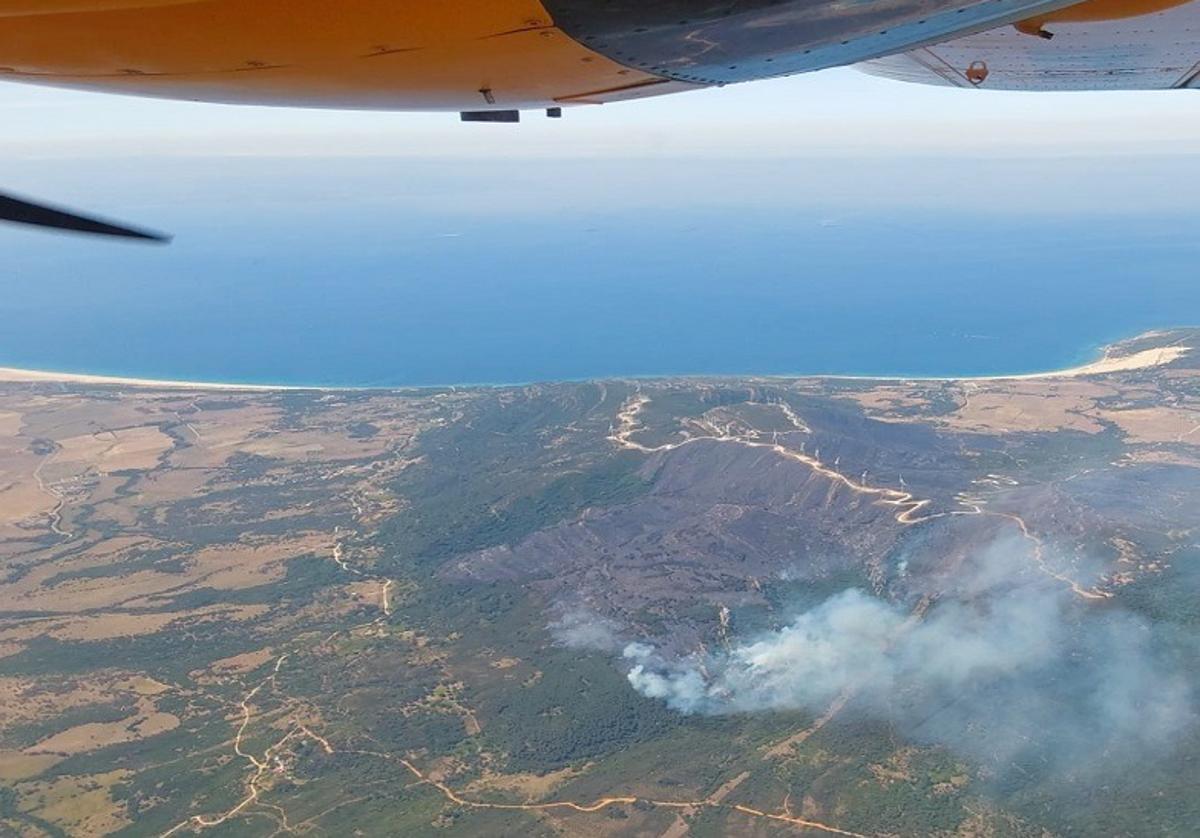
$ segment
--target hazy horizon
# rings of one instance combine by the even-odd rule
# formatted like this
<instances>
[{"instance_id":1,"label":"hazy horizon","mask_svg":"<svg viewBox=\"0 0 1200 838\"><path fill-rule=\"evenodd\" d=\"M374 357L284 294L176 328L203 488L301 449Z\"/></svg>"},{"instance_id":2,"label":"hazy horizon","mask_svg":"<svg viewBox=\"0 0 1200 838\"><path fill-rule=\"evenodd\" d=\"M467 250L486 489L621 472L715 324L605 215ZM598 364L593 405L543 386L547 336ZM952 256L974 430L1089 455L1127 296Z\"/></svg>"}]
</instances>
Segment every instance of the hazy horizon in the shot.
<instances>
[{"instance_id":1,"label":"hazy horizon","mask_svg":"<svg viewBox=\"0 0 1200 838\"><path fill-rule=\"evenodd\" d=\"M390 114L234 107L130 98L0 84L0 104L12 118L1 141L0 188L171 232L176 243L156 249L9 227L0 231L8 290L1 312L10 325L0 365L170 378L312 384L449 384L664 374L988 374L1040 370L1085 360L1098 346L1148 328L1200 322L1200 297L1188 284L1198 252L1187 221L1194 198L1179 185L1200 178L1200 117L1170 93L1033 95L919 87L838 71L618 105L569 109L560 122L529 113L520 125L463 125L454 114Z\"/></svg>"}]
</instances>

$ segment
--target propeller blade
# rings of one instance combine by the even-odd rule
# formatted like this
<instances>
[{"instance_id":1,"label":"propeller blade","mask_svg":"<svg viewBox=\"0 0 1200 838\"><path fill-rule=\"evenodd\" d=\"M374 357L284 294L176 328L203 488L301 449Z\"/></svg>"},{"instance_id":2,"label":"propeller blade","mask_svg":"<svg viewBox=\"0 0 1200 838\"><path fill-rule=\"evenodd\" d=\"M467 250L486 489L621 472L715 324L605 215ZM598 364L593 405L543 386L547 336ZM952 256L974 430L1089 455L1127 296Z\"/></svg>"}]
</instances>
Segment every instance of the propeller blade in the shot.
<instances>
[{"instance_id":1,"label":"propeller blade","mask_svg":"<svg viewBox=\"0 0 1200 838\"><path fill-rule=\"evenodd\" d=\"M134 239L165 243L170 241L171 237L161 233L124 226L19 199L0 192L0 221L11 222L74 232Z\"/></svg>"}]
</instances>

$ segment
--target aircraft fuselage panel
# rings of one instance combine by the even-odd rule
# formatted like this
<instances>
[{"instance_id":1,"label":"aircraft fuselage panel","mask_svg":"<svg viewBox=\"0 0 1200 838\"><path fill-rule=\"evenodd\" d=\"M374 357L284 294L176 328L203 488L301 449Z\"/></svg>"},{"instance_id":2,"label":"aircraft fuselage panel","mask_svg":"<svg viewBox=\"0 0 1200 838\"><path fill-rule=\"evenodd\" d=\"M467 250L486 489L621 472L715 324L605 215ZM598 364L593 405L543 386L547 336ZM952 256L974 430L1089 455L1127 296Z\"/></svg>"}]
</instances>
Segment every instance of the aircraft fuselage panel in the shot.
<instances>
[{"instance_id":1,"label":"aircraft fuselage panel","mask_svg":"<svg viewBox=\"0 0 1200 838\"><path fill-rule=\"evenodd\" d=\"M847 64L1010 22L1067 5L1063 0L739 0L544 0L123 0L0 0L0 76L11 80L142 95L232 103L407 110L503 110L605 102Z\"/></svg>"}]
</instances>

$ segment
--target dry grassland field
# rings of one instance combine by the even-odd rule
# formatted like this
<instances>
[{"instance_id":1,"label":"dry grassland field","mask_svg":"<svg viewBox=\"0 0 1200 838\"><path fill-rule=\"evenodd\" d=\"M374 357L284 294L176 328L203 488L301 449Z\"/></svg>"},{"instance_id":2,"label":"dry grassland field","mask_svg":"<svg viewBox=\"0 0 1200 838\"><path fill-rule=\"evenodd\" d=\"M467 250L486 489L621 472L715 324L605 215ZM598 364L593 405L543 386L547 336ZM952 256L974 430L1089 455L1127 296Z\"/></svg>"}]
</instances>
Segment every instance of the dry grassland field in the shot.
<instances>
[{"instance_id":1,"label":"dry grassland field","mask_svg":"<svg viewBox=\"0 0 1200 838\"><path fill-rule=\"evenodd\" d=\"M1195 835L1200 821L1200 632L1200 331L1154 332L1109 348L1101 362L1057 374L974 380L672 379L406 391L253 389L0 371L0 836L149 835L1007 836Z\"/></svg>"}]
</instances>

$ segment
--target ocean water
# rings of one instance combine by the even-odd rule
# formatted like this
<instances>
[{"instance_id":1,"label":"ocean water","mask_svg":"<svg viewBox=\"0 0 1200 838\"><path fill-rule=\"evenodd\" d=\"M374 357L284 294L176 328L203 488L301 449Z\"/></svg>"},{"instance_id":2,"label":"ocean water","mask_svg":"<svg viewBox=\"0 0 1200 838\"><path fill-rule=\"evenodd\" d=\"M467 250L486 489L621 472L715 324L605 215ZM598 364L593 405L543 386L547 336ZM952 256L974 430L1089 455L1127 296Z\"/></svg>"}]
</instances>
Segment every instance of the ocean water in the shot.
<instances>
[{"instance_id":1,"label":"ocean water","mask_svg":"<svg viewBox=\"0 0 1200 838\"><path fill-rule=\"evenodd\" d=\"M1042 370L1088 361L1103 344L1152 328L1200 324L1200 249L1193 218L1161 199L1162 187L1194 181L1195 168L1143 166L1105 191L1088 190L1089 169L1051 164L1032 172L1027 161L961 162L950 172L943 161L804 163L562 161L523 169L509 161L158 161L56 167L42 194L170 229L178 240L165 249L9 230L0 230L0 365L92 373L256 383L388 386L492 383L683 374L977 375Z\"/></svg>"}]
</instances>

